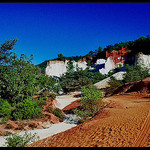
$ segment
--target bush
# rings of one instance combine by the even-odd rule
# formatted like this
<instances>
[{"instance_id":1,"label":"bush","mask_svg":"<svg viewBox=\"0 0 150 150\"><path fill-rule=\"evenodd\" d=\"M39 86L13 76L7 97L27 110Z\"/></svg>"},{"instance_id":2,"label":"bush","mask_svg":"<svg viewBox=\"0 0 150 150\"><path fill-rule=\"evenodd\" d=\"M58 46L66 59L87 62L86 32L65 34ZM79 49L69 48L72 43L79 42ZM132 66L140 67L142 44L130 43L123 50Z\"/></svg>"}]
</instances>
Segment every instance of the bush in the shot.
<instances>
[{"instance_id":1,"label":"bush","mask_svg":"<svg viewBox=\"0 0 150 150\"><path fill-rule=\"evenodd\" d=\"M7 144L7 147L24 147L31 142L34 142L40 138L36 135L36 133L32 135L31 134L31 133L24 132L26 133L23 135L22 136L17 133L13 134L10 136L6 138L7 143L6 141L5 144Z\"/></svg>"},{"instance_id":2,"label":"bush","mask_svg":"<svg viewBox=\"0 0 150 150\"><path fill-rule=\"evenodd\" d=\"M136 64L135 66L128 67L126 70L126 74L124 76L124 81L127 82L132 82L140 80L149 76L149 69L145 67L143 67L140 65Z\"/></svg>"},{"instance_id":3,"label":"bush","mask_svg":"<svg viewBox=\"0 0 150 150\"><path fill-rule=\"evenodd\" d=\"M36 85L37 85L39 90L44 89L45 89L49 90L53 88L56 82L56 79L50 76L51 77L47 76L46 76L42 74L43 75L40 75L36 76ZM47 96L46 94L45 96Z\"/></svg>"},{"instance_id":4,"label":"bush","mask_svg":"<svg viewBox=\"0 0 150 150\"><path fill-rule=\"evenodd\" d=\"M49 113L53 113L53 107L49 106L51 107L49 107L45 110L49 112Z\"/></svg>"},{"instance_id":5,"label":"bush","mask_svg":"<svg viewBox=\"0 0 150 150\"><path fill-rule=\"evenodd\" d=\"M10 117L11 113L11 105L9 104L7 100L1 99L0 100L0 117Z\"/></svg>"},{"instance_id":6,"label":"bush","mask_svg":"<svg viewBox=\"0 0 150 150\"><path fill-rule=\"evenodd\" d=\"M34 99L37 103L37 105L41 106L45 104L46 102L47 100L48 102L48 97L46 96L44 97L40 97L36 99Z\"/></svg>"},{"instance_id":7,"label":"bush","mask_svg":"<svg viewBox=\"0 0 150 150\"><path fill-rule=\"evenodd\" d=\"M33 119L38 117L42 115L42 109L35 100L30 97L29 97L25 99L24 98L23 102L17 104L16 107L16 108L13 112L13 114L12 114L15 120L26 119Z\"/></svg>"},{"instance_id":8,"label":"bush","mask_svg":"<svg viewBox=\"0 0 150 150\"><path fill-rule=\"evenodd\" d=\"M102 100L103 96L102 92L94 86L92 85L88 85L90 86L83 86L82 89L82 93L80 102L81 106L80 107L75 109L74 112L77 115L81 118L82 122L83 122L92 117L100 110L99 102Z\"/></svg>"},{"instance_id":9,"label":"bush","mask_svg":"<svg viewBox=\"0 0 150 150\"><path fill-rule=\"evenodd\" d=\"M55 92L58 94L59 92L60 90L61 92L62 88L60 84L61 83L58 83L54 85L53 90Z\"/></svg>"},{"instance_id":10,"label":"bush","mask_svg":"<svg viewBox=\"0 0 150 150\"><path fill-rule=\"evenodd\" d=\"M68 72L64 75L62 76L60 80L60 84L62 88L66 93L71 91L80 90L82 86L88 85L89 84L93 84L105 78L105 76L104 76L98 72L95 73L91 72L87 71L89 70L82 70L78 69L77 71L72 72Z\"/></svg>"},{"instance_id":11,"label":"bush","mask_svg":"<svg viewBox=\"0 0 150 150\"><path fill-rule=\"evenodd\" d=\"M63 113L62 112L59 108L55 108L57 109L54 109L53 114L61 119L65 118L64 117Z\"/></svg>"},{"instance_id":12,"label":"bush","mask_svg":"<svg viewBox=\"0 0 150 150\"><path fill-rule=\"evenodd\" d=\"M8 118L8 116L4 116L6 117L1 118L0 124L4 124L10 119L10 115Z\"/></svg>"},{"instance_id":13,"label":"bush","mask_svg":"<svg viewBox=\"0 0 150 150\"><path fill-rule=\"evenodd\" d=\"M108 81L109 86L110 87L107 87L104 91L106 92L106 96L108 94L112 94L118 87L123 85L123 81L115 79L115 77L111 76L109 82Z\"/></svg>"},{"instance_id":14,"label":"bush","mask_svg":"<svg viewBox=\"0 0 150 150\"><path fill-rule=\"evenodd\" d=\"M54 93L50 93L50 97L53 99L56 99L56 94Z\"/></svg>"}]
</instances>

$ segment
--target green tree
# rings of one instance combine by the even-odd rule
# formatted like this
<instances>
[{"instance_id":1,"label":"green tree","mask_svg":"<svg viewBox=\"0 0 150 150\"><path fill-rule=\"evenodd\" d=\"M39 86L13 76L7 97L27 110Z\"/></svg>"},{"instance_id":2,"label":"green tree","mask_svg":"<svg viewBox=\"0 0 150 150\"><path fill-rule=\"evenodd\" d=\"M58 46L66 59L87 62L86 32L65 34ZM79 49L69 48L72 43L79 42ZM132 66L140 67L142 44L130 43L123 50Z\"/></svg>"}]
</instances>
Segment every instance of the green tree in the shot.
<instances>
[{"instance_id":1,"label":"green tree","mask_svg":"<svg viewBox=\"0 0 150 150\"><path fill-rule=\"evenodd\" d=\"M102 51L102 47L100 45L98 48L98 53L100 54Z\"/></svg>"},{"instance_id":2,"label":"green tree","mask_svg":"<svg viewBox=\"0 0 150 150\"><path fill-rule=\"evenodd\" d=\"M73 62L69 60L67 63L67 67L65 68L67 68L67 72L73 72L74 70Z\"/></svg>"},{"instance_id":3,"label":"green tree","mask_svg":"<svg viewBox=\"0 0 150 150\"><path fill-rule=\"evenodd\" d=\"M61 53L59 54L58 55L58 59L60 60L64 60L64 57L62 53Z\"/></svg>"},{"instance_id":4,"label":"green tree","mask_svg":"<svg viewBox=\"0 0 150 150\"><path fill-rule=\"evenodd\" d=\"M94 86L92 85L88 86L83 86L81 91L82 91L81 98L80 102L78 102L82 105L80 107L75 109L74 112L76 114L81 118L82 122L83 122L90 118L91 117L93 117L100 109L99 102L102 100L103 96L102 92Z\"/></svg>"},{"instance_id":5,"label":"green tree","mask_svg":"<svg viewBox=\"0 0 150 150\"><path fill-rule=\"evenodd\" d=\"M56 82L56 79L51 76L49 77L50 76L46 76L42 74L43 75L38 75L34 78L36 78L36 86L38 91L47 89L48 90L52 90Z\"/></svg>"},{"instance_id":6,"label":"green tree","mask_svg":"<svg viewBox=\"0 0 150 150\"><path fill-rule=\"evenodd\" d=\"M140 80L145 78L149 76L150 76L149 71L149 69L145 67L140 66L142 65L137 64L134 66L128 67L126 70L126 74L124 76L124 81L127 82L132 82Z\"/></svg>"},{"instance_id":7,"label":"green tree","mask_svg":"<svg viewBox=\"0 0 150 150\"><path fill-rule=\"evenodd\" d=\"M10 56L9 62L7 65L5 64L1 66L2 73L0 79L1 83L0 92L2 98L9 100L9 102L15 102L22 101L27 95L32 96L36 88L35 84L36 82L36 81L35 77L37 73L38 67L35 67L32 63L31 65L32 55L30 59L28 59L23 53L20 58L17 58L16 54L14 54Z\"/></svg>"},{"instance_id":8,"label":"green tree","mask_svg":"<svg viewBox=\"0 0 150 150\"><path fill-rule=\"evenodd\" d=\"M60 79L60 84L61 86L64 91L64 92L68 93L67 92L81 89L81 87L89 84L93 84L105 78L106 77L98 72L96 73L90 72L87 70L83 70L78 68L77 71L69 72L65 72L67 73L63 75Z\"/></svg>"},{"instance_id":9,"label":"green tree","mask_svg":"<svg viewBox=\"0 0 150 150\"><path fill-rule=\"evenodd\" d=\"M92 56L94 53L92 50L87 54L90 56Z\"/></svg>"}]
</instances>

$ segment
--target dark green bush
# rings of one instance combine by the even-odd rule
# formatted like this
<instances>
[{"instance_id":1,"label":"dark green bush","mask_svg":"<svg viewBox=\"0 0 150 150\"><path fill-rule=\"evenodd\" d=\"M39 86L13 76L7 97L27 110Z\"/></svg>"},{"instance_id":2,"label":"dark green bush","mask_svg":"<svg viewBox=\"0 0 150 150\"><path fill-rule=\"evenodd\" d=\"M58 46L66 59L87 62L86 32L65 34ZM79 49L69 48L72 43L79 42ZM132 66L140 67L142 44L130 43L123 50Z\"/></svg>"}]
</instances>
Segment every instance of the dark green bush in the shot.
<instances>
[{"instance_id":1,"label":"dark green bush","mask_svg":"<svg viewBox=\"0 0 150 150\"><path fill-rule=\"evenodd\" d=\"M56 94L55 93L51 93L50 96L52 99L56 99Z\"/></svg>"},{"instance_id":2,"label":"dark green bush","mask_svg":"<svg viewBox=\"0 0 150 150\"><path fill-rule=\"evenodd\" d=\"M64 75L62 76L60 80L60 84L62 88L66 93L71 91L80 90L82 86L88 85L89 84L93 84L105 78L105 76L104 76L98 72L95 73L91 72L87 71L89 70L82 70L78 69L77 71L69 72L68 72Z\"/></svg>"},{"instance_id":3,"label":"dark green bush","mask_svg":"<svg viewBox=\"0 0 150 150\"><path fill-rule=\"evenodd\" d=\"M61 83L58 83L54 85L53 90L55 93L60 93L58 92L62 90L62 89L61 85L59 84Z\"/></svg>"},{"instance_id":4,"label":"dark green bush","mask_svg":"<svg viewBox=\"0 0 150 150\"><path fill-rule=\"evenodd\" d=\"M65 118L64 117L63 113L62 112L59 108L55 108L57 109L54 109L53 114L61 119Z\"/></svg>"},{"instance_id":5,"label":"dark green bush","mask_svg":"<svg viewBox=\"0 0 150 150\"><path fill-rule=\"evenodd\" d=\"M132 82L140 80L145 78L149 76L150 76L149 71L149 69L145 67L143 67L140 65L136 64L135 66L128 67L126 70L126 74L124 76L124 81L127 82Z\"/></svg>"},{"instance_id":6,"label":"dark green bush","mask_svg":"<svg viewBox=\"0 0 150 150\"><path fill-rule=\"evenodd\" d=\"M6 116L2 118L1 119L1 123L0 121L1 124L5 124L10 118L10 116Z\"/></svg>"},{"instance_id":7,"label":"dark green bush","mask_svg":"<svg viewBox=\"0 0 150 150\"><path fill-rule=\"evenodd\" d=\"M110 86L105 89L104 90L106 94L107 95L112 94L118 87L123 85L124 84L123 81L119 80L118 81L115 77L111 76L109 82L108 83L109 85Z\"/></svg>"},{"instance_id":8,"label":"dark green bush","mask_svg":"<svg viewBox=\"0 0 150 150\"><path fill-rule=\"evenodd\" d=\"M10 117L11 113L11 105L9 104L7 100L1 99L0 100L0 117Z\"/></svg>"},{"instance_id":9,"label":"dark green bush","mask_svg":"<svg viewBox=\"0 0 150 150\"><path fill-rule=\"evenodd\" d=\"M38 117L42 115L42 109L35 100L30 97L27 98L22 101L24 102L19 103L16 105L16 109L14 110L12 115L15 120L22 119L33 119Z\"/></svg>"},{"instance_id":10,"label":"dark green bush","mask_svg":"<svg viewBox=\"0 0 150 150\"><path fill-rule=\"evenodd\" d=\"M103 97L103 95L101 91L94 86L93 85L89 85L87 86L83 86L82 89L81 99L80 102L81 106L80 107L75 109L74 112L77 115L81 118L80 122L83 122L92 117L100 110L100 108L99 104Z\"/></svg>"},{"instance_id":11,"label":"dark green bush","mask_svg":"<svg viewBox=\"0 0 150 150\"><path fill-rule=\"evenodd\" d=\"M48 97L46 96L44 97L40 97L35 99L35 100L37 103L37 105L41 106L45 104L48 100Z\"/></svg>"}]
</instances>

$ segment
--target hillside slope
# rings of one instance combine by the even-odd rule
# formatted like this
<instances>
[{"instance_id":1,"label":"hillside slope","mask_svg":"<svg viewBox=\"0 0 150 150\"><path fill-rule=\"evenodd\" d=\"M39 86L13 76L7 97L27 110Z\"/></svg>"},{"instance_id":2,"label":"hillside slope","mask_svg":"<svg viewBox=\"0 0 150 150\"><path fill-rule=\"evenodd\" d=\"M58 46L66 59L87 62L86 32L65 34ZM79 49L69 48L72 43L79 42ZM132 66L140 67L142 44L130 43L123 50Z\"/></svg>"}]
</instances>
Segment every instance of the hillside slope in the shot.
<instances>
[{"instance_id":1,"label":"hillside slope","mask_svg":"<svg viewBox=\"0 0 150 150\"><path fill-rule=\"evenodd\" d=\"M106 98L102 101L108 102L109 103L108 107L99 112L99 114L92 119L85 122L64 132L49 137L28 145L30 147L106 147L104 146L113 147L124 147L133 146L133 145L139 136L140 135L142 126L147 117L149 113L150 107L150 100L147 98L140 97L135 93L130 93L122 95L117 95ZM145 144L139 146L146 146L150 147L149 139L147 137ZM148 132L146 131L143 133L145 134ZM145 129L149 131L149 128ZM146 136L149 137L149 135Z\"/></svg>"}]
</instances>

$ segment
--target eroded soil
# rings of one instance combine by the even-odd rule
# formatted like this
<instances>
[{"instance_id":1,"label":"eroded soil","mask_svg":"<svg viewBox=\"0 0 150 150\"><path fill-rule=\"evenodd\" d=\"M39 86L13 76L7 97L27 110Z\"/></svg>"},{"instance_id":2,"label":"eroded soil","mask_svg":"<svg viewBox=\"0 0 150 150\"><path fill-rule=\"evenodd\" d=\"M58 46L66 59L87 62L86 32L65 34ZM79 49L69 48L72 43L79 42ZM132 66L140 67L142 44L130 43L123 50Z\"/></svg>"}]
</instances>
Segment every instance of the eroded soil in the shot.
<instances>
[{"instance_id":1,"label":"eroded soil","mask_svg":"<svg viewBox=\"0 0 150 150\"><path fill-rule=\"evenodd\" d=\"M117 95L105 98L103 101L109 103L109 105L98 113L94 118L85 122L66 131L57 134L52 136L38 141L29 145L29 147L124 147L139 146L150 147L150 123L149 118L150 102L150 98L141 97L136 93L130 93L122 95Z\"/></svg>"}]
</instances>

